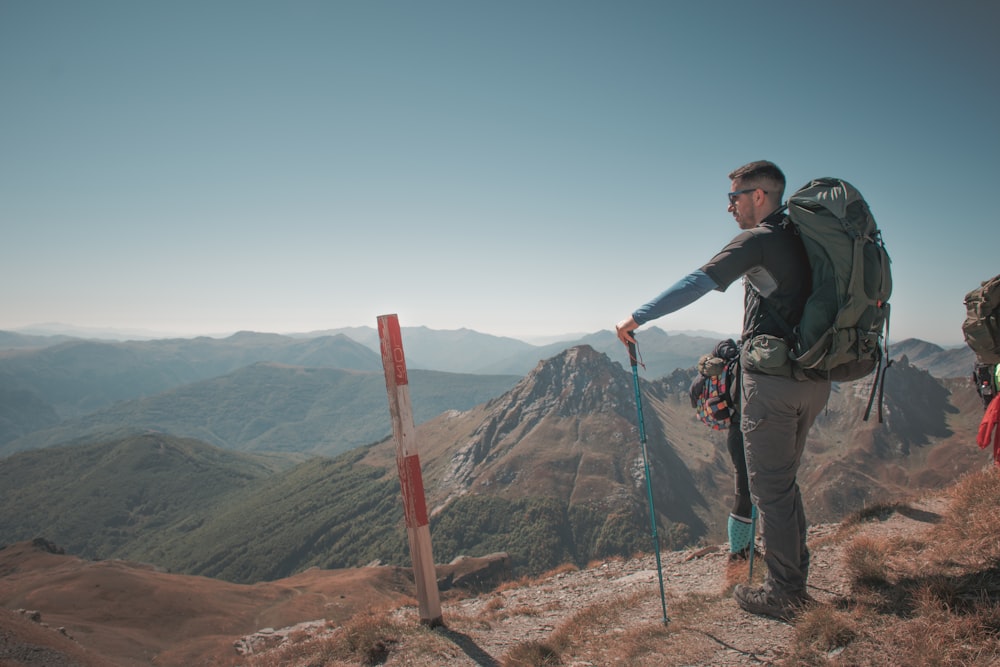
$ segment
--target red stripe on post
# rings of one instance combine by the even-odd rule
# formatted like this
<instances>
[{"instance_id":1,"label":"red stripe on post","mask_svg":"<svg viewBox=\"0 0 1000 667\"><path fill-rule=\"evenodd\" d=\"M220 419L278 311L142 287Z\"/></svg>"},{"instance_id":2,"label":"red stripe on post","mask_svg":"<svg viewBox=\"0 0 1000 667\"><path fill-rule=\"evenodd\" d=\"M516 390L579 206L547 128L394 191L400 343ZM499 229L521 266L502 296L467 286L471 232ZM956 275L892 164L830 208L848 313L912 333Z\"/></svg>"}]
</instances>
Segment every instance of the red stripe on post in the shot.
<instances>
[{"instance_id":1,"label":"red stripe on post","mask_svg":"<svg viewBox=\"0 0 1000 667\"><path fill-rule=\"evenodd\" d=\"M397 316L378 317L379 334L381 343L381 352L384 368L393 368L396 384L400 386L408 384L408 377L402 343L401 332Z\"/></svg>"},{"instance_id":2,"label":"red stripe on post","mask_svg":"<svg viewBox=\"0 0 1000 667\"><path fill-rule=\"evenodd\" d=\"M428 525L428 517L420 463L418 455L414 454L404 458L400 473L400 477L404 500L404 505L407 524L412 527L419 527Z\"/></svg>"}]
</instances>

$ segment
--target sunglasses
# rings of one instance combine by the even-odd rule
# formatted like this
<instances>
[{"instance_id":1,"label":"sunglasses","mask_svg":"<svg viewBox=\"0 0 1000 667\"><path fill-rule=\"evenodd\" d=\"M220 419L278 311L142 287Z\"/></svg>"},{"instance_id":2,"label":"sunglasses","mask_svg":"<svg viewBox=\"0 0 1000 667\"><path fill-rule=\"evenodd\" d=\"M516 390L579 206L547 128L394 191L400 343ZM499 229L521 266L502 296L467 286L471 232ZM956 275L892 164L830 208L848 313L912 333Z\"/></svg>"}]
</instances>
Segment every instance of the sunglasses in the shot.
<instances>
[{"instance_id":1,"label":"sunglasses","mask_svg":"<svg viewBox=\"0 0 1000 667\"><path fill-rule=\"evenodd\" d=\"M762 188L751 188L735 191L729 192L728 196L730 204L734 204L736 200L740 195L753 192ZM761 190L764 194L768 194L768 191Z\"/></svg>"}]
</instances>

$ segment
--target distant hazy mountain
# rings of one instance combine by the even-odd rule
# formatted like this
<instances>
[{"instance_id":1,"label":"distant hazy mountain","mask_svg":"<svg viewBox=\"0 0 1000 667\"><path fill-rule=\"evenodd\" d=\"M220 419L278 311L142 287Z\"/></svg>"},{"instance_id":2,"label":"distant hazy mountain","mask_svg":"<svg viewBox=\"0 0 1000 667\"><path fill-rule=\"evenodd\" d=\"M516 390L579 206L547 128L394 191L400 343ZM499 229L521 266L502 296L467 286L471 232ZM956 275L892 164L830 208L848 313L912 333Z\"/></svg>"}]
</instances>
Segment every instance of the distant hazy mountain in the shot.
<instances>
[{"instance_id":1,"label":"distant hazy mountain","mask_svg":"<svg viewBox=\"0 0 1000 667\"><path fill-rule=\"evenodd\" d=\"M41 338L73 338L78 339L120 341L177 338L179 334L160 332L144 329L101 327L91 327L55 322L41 323L19 328L16 333Z\"/></svg>"},{"instance_id":2,"label":"distant hazy mountain","mask_svg":"<svg viewBox=\"0 0 1000 667\"><path fill-rule=\"evenodd\" d=\"M490 369L500 361L537 350L536 346L516 339L483 334L469 329L449 330L435 330L424 327L401 327L401 334L408 367L463 373L518 373L510 369ZM379 353L380 347L377 329L370 327L353 327L320 332L324 334L344 335Z\"/></svg>"},{"instance_id":3,"label":"distant hazy mountain","mask_svg":"<svg viewBox=\"0 0 1000 667\"><path fill-rule=\"evenodd\" d=\"M589 344L618 362L625 353L609 329L593 333L552 336L549 342L529 341L480 333L469 329L436 330L425 327L403 327L403 337L409 365L413 368L465 373L508 374L526 374L540 360L579 344ZM220 350L236 342L243 347L257 347L259 352L221 370L215 368L216 374L258 361L274 361L299 365L315 365L283 358L260 348L279 348L305 340L329 338L342 335L379 354L378 330L369 326L349 327L287 335L243 332L218 338L201 336L193 338L166 337L147 331L129 331L76 327L60 324L44 324L14 332L0 330L0 359L9 351L38 349L81 340L106 342L151 343L150 349L160 348L163 341L170 341L181 355L184 351L177 343L181 341L217 341ZM666 332L654 326L640 330L641 349L654 374L664 375L676 368L688 368L718 340L736 336L701 330ZM965 346L943 347L913 338L891 343L889 352L894 359L906 354L911 362L938 377L958 377L966 375L975 355ZM317 365L341 367L342 360L325 360Z\"/></svg>"},{"instance_id":4,"label":"distant hazy mountain","mask_svg":"<svg viewBox=\"0 0 1000 667\"><path fill-rule=\"evenodd\" d=\"M258 363L225 375L168 390L152 396L119 402L90 414L54 424L39 420L43 427L6 442L0 440L0 453L47 447L83 439L90 441L112 433L153 431L198 439L223 448L245 451L293 452L332 455L388 437L392 433L383 372L342 370ZM519 376L488 376L414 370L409 374L415 421L419 423L448 410L466 410L501 394L516 383Z\"/></svg>"},{"instance_id":5,"label":"distant hazy mountain","mask_svg":"<svg viewBox=\"0 0 1000 667\"><path fill-rule=\"evenodd\" d=\"M65 342L69 342L77 338L67 335L56 335L20 333L0 330L0 355L11 350L38 349L55 345Z\"/></svg>"},{"instance_id":6,"label":"distant hazy mountain","mask_svg":"<svg viewBox=\"0 0 1000 667\"><path fill-rule=\"evenodd\" d=\"M607 354L611 360L625 366L629 364L626 349L610 329L542 345L532 345L510 338L499 338L464 329L455 331L440 331L419 327L411 328L403 327L402 333L408 364L412 367L468 373L509 374L526 375L540 362L574 346L589 345L598 351ZM726 337L721 334L670 334L656 327L649 327L637 336L640 354L649 374L660 377L678 368L693 367L700 356L712 350L717 342ZM345 335L377 352L379 348L377 330L367 327L354 327L319 333Z\"/></svg>"},{"instance_id":7,"label":"distant hazy mountain","mask_svg":"<svg viewBox=\"0 0 1000 667\"><path fill-rule=\"evenodd\" d=\"M166 390L224 374L258 362L273 362L300 366L336 368L350 370L381 371L381 358L371 350L344 336L327 336L303 340L270 334L240 333L224 339L204 338L117 342L77 340L39 349L10 352L0 356L0 388L30 392L49 405L63 418L87 414L118 401L153 395Z\"/></svg>"},{"instance_id":8,"label":"distant hazy mountain","mask_svg":"<svg viewBox=\"0 0 1000 667\"><path fill-rule=\"evenodd\" d=\"M916 339L910 338L890 345L890 355L894 360L906 355L910 363L927 371L938 378L971 377L975 359L975 353L966 345L953 348L943 348L937 345Z\"/></svg>"}]
</instances>

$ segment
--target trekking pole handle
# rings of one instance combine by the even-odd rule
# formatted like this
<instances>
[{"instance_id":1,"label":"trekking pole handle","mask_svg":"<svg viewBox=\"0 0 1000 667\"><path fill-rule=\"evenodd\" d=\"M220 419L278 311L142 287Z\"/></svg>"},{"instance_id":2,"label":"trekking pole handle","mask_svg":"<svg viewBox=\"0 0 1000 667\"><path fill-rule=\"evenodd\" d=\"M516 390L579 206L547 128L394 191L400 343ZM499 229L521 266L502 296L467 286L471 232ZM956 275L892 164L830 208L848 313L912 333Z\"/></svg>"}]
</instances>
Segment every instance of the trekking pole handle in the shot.
<instances>
[{"instance_id":1,"label":"trekking pole handle","mask_svg":"<svg viewBox=\"0 0 1000 667\"><path fill-rule=\"evenodd\" d=\"M630 362L633 369L637 367L638 360L636 348L636 344L634 341L636 334L634 330L627 333L634 339L626 342Z\"/></svg>"}]
</instances>

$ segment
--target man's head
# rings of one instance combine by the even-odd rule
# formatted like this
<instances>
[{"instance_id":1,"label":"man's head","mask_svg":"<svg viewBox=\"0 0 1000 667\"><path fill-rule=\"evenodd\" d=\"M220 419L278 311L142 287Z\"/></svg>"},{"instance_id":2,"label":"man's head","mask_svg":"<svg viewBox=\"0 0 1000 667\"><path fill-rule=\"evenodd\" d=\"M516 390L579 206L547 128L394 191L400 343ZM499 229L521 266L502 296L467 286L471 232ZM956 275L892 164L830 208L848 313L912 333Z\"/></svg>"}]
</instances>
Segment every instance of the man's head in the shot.
<instances>
[{"instance_id":1,"label":"man's head","mask_svg":"<svg viewBox=\"0 0 1000 667\"><path fill-rule=\"evenodd\" d=\"M783 173L774 163L767 161L755 161L738 168L728 175L731 180L728 210L732 213L741 229L750 229L756 227L760 222L781 205L786 181Z\"/></svg>"}]
</instances>

